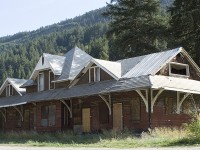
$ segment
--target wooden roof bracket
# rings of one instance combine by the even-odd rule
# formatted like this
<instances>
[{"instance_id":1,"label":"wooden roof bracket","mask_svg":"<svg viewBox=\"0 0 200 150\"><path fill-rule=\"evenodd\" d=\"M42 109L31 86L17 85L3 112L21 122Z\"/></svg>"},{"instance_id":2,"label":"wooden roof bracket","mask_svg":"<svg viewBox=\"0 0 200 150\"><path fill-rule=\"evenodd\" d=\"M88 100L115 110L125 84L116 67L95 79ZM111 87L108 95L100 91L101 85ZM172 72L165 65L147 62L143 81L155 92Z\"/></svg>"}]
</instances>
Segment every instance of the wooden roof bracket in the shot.
<instances>
[{"instance_id":1,"label":"wooden roof bracket","mask_svg":"<svg viewBox=\"0 0 200 150\"><path fill-rule=\"evenodd\" d=\"M180 114L180 109L182 105L182 104L186 98L191 94L189 93L185 93L183 97L182 98L181 100L180 97L180 93L181 92L177 91L177 109L176 113L179 114Z\"/></svg>"},{"instance_id":2,"label":"wooden roof bracket","mask_svg":"<svg viewBox=\"0 0 200 150\"><path fill-rule=\"evenodd\" d=\"M21 110L15 106L13 106L18 113L20 114L22 121L24 120L23 115L23 110Z\"/></svg>"},{"instance_id":3,"label":"wooden roof bracket","mask_svg":"<svg viewBox=\"0 0 200 150\"><path fill-rule=\"evenodd\" d=\"M109 110L109 115L113 114L112 113L111 108L111 98L109 94L107 99L105 96L101 95L98 96L106 103L106 104Z\"/></svg>"},{"instance_id":4,"label":"wooden roof bracket","mask_svg":"<svg viewBox=\"0 0 200 150\"><path fill-rule=\"evenodd\" d=\"M148 112L148 91L149 90L145 89L145 95L142 95L144 94L140 91L142 90L136 90L136 91L142 99L144 101L146 108L146 112Z\"/></svg>"},{"instance_id":5,"label":"wooden roof bracket","mask_svg":"<svg viewBox=\"0 0 200 150\"><path fill-rule=\"evenodd\" d=\"M64 100L60 100L67 108L70 113L70 118L72 118L72 104L70 100L70 104L71 106L68 105Z\"/></svg>"},{"instance_id":6,"label":"wooden roof bracket","mask_svg":"<svg viewBox=\"0 0 200 150\"><path fill-rule=\"evenodd\" d=\"M151 90L151 111L153 114L153 108L156 101L159 96L164 90L165 89L159 89L156 95L155 96L154 98L153 95L153 90Z\"/></svg>"},{"instance_id":7,"label":"wooden roof bracket","mask_svg":"<svg viewBox=\"0 0 200 150\"><path fill-rule=\"evenodd\" d=\"M5 111L0 110L0 114L1 113L3 117L5 122L6 122L6 109L4 108L3 110Z\"/></svg>"}]
</instances>

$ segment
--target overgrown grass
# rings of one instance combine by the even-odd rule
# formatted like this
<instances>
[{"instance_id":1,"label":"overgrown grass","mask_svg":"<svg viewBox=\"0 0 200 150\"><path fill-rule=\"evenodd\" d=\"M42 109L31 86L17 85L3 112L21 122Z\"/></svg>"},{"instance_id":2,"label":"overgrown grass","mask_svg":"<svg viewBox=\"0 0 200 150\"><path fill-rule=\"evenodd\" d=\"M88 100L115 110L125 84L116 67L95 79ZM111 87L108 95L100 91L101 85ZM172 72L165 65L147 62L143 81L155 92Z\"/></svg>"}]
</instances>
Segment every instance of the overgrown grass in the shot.
<instances>
[{"instance_id":1,"label":"overgrown grass","mask_svg":"<svg viewBox=\"0 0 200 150\"><path fill-rule=\"evenodd\" d=\"M0 144L10 144L23 146L44 146L63 147L67 146L74 147L116 147L121 148L144 147L156 147L179 146L200 146L200 138L195 136L191 136L188 131L189 130L184 129L166 128L156 128L148 133L144 132L139 136L135 134L129 130L125 130L121 132L109 131L104 131L100 134L90 134L76 135L71 131L60 133L62 132L56 133L42 133L28 132L24 132L16 133L18 132L0 133Z\"/></svg>"}]
</instances>

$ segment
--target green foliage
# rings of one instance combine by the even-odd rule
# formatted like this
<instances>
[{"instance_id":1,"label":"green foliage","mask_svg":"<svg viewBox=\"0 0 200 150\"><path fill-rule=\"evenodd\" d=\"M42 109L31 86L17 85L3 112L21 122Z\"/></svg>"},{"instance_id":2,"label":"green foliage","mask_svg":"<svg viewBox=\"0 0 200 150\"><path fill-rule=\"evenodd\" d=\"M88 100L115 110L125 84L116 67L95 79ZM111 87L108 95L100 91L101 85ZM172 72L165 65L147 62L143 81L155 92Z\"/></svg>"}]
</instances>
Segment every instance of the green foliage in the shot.
<instances>
[{"instance_id":1,"label":"green foliage","mask_svg":"<svg viewBox=\"0 0 200 150\"><path fill-rule=\"evenodd\" d=\"M109 31L107 33L108 37L114 38L111 49L119 55L115 59L133 56L146 54L149 53L156 52L162 49L162 50L166 48L164 43L160 45L157 43L163 43L164 39L164 32L167 26L168 17L165 13L161 13L162 9L161 9L159 0L120 0L114 0L113 3L108 4L108 8L104 15L112 18L110 25Z\"/></svg>"},{"instance_id":2,"label":"green foliage","mask_svg":"<svg viewBox=\"0 0 200 150\"><path fill-rule=\"evenodd\" d=\"M172 47L179 45L184 47L187 51L189 51L192 56L197 64L200 65L200 48L199 50L200 44L199 42L200 38L200 1L196 0L189 0L191 1L185 0L175 0L173 4L169 9L170 15L171 13L170 23L170 27L168 31L169 33L168 38L172 40L169 43L171 48Z\"/></svg>"},{"instance_id":3,"label":"green foliage","mask_svg":"<svg viewBox=\"0 0 200 150\"><path fill-rule=\"evenodd\" d=\"M84 14L84 15L63 21L57 24L54 24L50 26L43 27L35 31L18 33L14 35L0 38L0 84L8 77L25 78L29 78L40 56L44 53L58 54L62 55L75 46L77 46L84 50L93 56L97 58L109 59L109 48L108 41L105 34L108 29L108 24L109 20L101 15L102 12L106 10L103 8Z\"/></svg>"},{"instance_id":4,"label":"green foliage","mask_svg":"<svg viewBox=\"0 0 200 150\"><path fill-rule=\"evenodd\" d=\"M194 114L193 121L192 122L187 124L186 127L186 128L191 134L193 136L196 138L199 138L200 140L200 120L199 116L195 115Z\"/></svg>"}]
</instances>

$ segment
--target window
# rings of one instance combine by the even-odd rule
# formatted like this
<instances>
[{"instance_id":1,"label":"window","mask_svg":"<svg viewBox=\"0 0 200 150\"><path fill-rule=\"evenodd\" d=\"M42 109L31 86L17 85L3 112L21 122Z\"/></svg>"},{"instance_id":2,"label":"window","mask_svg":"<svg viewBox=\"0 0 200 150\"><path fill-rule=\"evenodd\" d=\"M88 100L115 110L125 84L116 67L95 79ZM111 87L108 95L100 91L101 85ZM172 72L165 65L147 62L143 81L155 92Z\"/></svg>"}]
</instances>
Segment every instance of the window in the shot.
<instances>
[{"instance_id":1,"label":"window","mask_svg":"<svg viewBox=\"0 0 200 150\"><path fill-rule=\"evenodd\" d=\"M131 110L131 120L135 121L139 121L141 116L141 110L140 112L141 109L140 100L138 97L130 100Z\"/></svg>"},{"instance_id":2,"label":"window","mask_svg":"<svg viewBox=\"0 0 200 150\"><path fill-rule=\"evenodd\" d=\"M12 96L13 94L13 88L11 84L8 84L6 87L6 96Z\"/></svg>"},{"instance_id":3,"label":"window","mask_svg":"<svg viewBox=\"0 0 200 150\"><path fill-rule=\"evenodd\" d=\"M99 102L99 122L100 124L104 124L109 123L109 110L106 104L101 102L100 104Z\"/></svg>"},{"instance_id":4,"label":"window","mask_svg":"<svg viewBox=\"0 0 200 150\"><path fill-rule=\"evenodd\" d=\"M91 67L89 70L89 82L96 82L100 81L100 68L96 66L95 67Z\"/></svg>"},{"instance_id":5,"label":"window","mask_svg":"<svg viewBox=\"0 0 200 150\"><path fill-rule=\"evenodd\" d=\"M41 109L41 125L44 127L51 126L55 126L56 116L56 107L55 105L52 105L48 106L42 106Z\"/></svg>"},{"instance_id":6,"label":"window","mask_svg":"<svg viewBox=\"0 0 200 150\"><path fill-rule=\"evenodd\" d=\"M54 89L55 88L55 84L56 83L52 82L55 78L55 77L52 71L49 71L49 89Z\"/></svg>"},{"instance_id":7,"label":"window","mask_svg":"<svg viewBox=\"0 0 200 150\"><path fill-rule=\"evenodd\" d=\"M44 91L44 73L39 73L38 78L38 91Z\"/></svg>"},{"instance_id":8,"label":"window","mask_svg":"<svg viewBox=\"0 0 200 150\"><path fill-rule=\"evenodd\" d=\"M185 64L177 63L171 63L173 62L169 63L169 75L172 76L178 76L176 75L180 76L184 76L188 77L190 75L189 72L189 65Z\"/></svg>"},{"instance_id":9,"label":"window","mask_svg":"<svg viewBox=\"0 0 200 150\"><path fill-rule=\"evenodd\" d=\"M165 101L165 113L168 114L175 114L176 112L176 100L172 98L166 98Z\"/></svg>"}]
</instances>

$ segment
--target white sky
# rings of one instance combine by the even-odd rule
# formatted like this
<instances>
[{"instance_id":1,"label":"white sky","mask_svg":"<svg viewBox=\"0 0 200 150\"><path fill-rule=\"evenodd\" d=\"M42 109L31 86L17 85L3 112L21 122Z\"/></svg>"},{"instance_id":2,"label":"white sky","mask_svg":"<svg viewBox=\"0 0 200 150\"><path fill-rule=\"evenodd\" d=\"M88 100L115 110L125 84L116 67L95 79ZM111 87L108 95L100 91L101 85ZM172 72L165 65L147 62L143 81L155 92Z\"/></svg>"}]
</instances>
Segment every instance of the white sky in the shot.
<instances>
[{"instance_id":1,"label":"white sky","mask_svg":"<svg viewBox=\"0 0 200 150\"><path fill-rule=\"evenodd\" d=\"M84 14L85 12L106 6L106 2L110 2L110 0L0 0L0 37L8 35L11 35L18 32L25 31L29 31L37 29L43 26L49 25L60 22L60 21Z\"/></svg>"}]
</instances>

